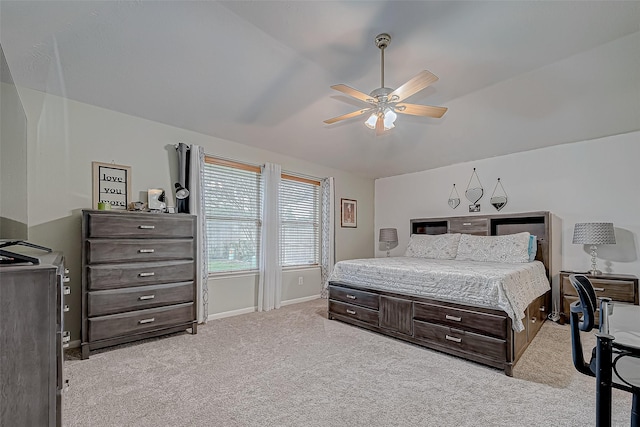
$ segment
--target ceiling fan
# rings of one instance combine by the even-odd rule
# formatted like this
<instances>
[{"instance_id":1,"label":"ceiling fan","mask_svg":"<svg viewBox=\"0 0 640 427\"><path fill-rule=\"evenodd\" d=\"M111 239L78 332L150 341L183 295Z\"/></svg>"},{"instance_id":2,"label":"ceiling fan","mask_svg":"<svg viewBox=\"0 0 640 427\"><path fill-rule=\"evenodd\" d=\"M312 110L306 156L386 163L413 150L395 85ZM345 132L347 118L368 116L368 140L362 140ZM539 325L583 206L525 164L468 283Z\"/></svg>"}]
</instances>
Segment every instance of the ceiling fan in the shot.
<instances>
[{"instance_id":1,"label":"ceiling fan","mask_svg":"<svg viewBox=\"0 0 640 427\"><path fill-rule=\"evenodd\" d=\"M343 84L331 86L331 88L353 97L370 105L369 107L347 114L325 120L328 125L365 114L372 113L365 123L367 127L376 130L376 135L381 135L384 131L392 129L398 113L404 114L441 118L448 109L444 107L428 106L404 103L403 100L424 89L436 81L438 77L425 69L395 90L384 86L384 50L390 44L391 38L389 34L383 33L375 37L375 44L381 51L381 87L374 90L368 95Z\"/></svg>"}]
</instances>

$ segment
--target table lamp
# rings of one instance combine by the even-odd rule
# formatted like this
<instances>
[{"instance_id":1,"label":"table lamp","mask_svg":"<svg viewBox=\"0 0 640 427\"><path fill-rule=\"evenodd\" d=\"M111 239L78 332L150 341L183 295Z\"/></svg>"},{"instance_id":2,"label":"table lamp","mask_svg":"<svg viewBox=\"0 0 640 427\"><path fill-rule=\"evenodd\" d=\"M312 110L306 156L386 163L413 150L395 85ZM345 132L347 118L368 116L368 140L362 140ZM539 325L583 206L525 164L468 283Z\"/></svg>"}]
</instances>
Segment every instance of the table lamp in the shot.
<instances>
[{"instance_id":1,"label":"table lamp","mask_svg":"<svg viewBox=\"0 0 640 427\"><path fill-rule=\"evenodd\" d=\"M597 245L606 244L616 244L614 228L612 223L576 223L574 227L573 244L577 244L590 245L591 255L591 270L588 272L592 275L599 275L603 273L596 268Z\"/></svg>"},{"instance_id":2,"label":"table lamp","mask_svg":"<svg viewBox=\"0 0 640 427\"><path fill-rule=\"evenodd\" d=\"M397 247L398 243L398 237L396 228L381 228L379 235L379 242L386 244L387 257L391 256L390 255L390 249Z\"/></svg>"}]
</instances>

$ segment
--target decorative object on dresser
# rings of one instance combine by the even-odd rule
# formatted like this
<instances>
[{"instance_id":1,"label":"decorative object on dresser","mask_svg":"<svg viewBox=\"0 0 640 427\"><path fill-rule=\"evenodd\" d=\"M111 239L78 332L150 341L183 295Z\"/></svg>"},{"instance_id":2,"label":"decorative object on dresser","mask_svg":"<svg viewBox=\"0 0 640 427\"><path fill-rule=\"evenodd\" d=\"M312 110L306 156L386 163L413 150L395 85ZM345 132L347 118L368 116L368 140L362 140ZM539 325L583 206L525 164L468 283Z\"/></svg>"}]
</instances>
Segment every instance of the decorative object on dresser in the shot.
<instances>
[{"instance_id":1,"label":"decorative object on dresser","mask_svg":"<svg viewBox=\"0 0 640 427\"><path fill-rule=\"evenodd\" d=\"M546 318L551 306L549 284L545 286L547 291L524 306L524 316L519 325L506 312L499 308L456 302L443 298L428 297L406 291L392 291L368 286L355 279L329 282L328 318L339 320L393 337L504 370L507 375L511 375L513 367L536 334ZM428 234L432 235L464 233L505 238L525 232L536 237L535 259L543 264L520 263L523 269L542 270L541 279L545 282L556 274L559 268L561 254L554 234L561 230L560 219L548 212L534 212L528 213L474 217L455 217L416 219L410 221L411 235ZM457 261L441 252L435 261L448 265ZM398 257L397 263L413 263ZM350 273L348 277L361 277ZM416 283L412 275L411 283Z\"/></svg>"},{"instance_id":2,"label":"decorative object on dresser","mask_svg":"<svg viewBox=\"0 0 640 427\"><path fill-rule=\"evenodd\" d=\"M398 246L398 237L396 228L381 228L379 234L379 242L383 244L385 248L386 252L386 256L389 257L390 255L390 250Z\"/></svg>"},{"instance_id":3,"label":"decorative object on dresser","mask_svg":"<svg viewBox=\"0 0 640 427\"><path fill-rule=\"evenodd\" d=\"M197 333L195 265L196 255L196 217L188 214L129 213L89 210L84 210L82 224L82 359L88 358L91 350L183 330L190 328L193 334Z\"/></svg>"},{"instance_id":4,"label":"decorative object on dresser","mask_svg":"<svg viewBox=\"0 0 640 427\"><path fill-rule=\"evenodd\" d=\"M573 244L577 244L590 245L591 257L591 269L588 274L595 275L603 274L596 266L597 250L597 245L606 244L615 244L616 242L614 228L612 223L599 222L601 223L576 223L574 229L573 240Z\"/></svg>"},{"instance_id":5,"label":"decorative object on dresser","mask_svg":"<svg viewBox=\"0 0 640 427\"><path fill-rule=\"evenodd\" d=\"M69 292L63 256L57 251L42 256L35 254L39 259L39 265L0 266L0 426L62 426L62 393L66 385L63 367L63 348L68 346L69 334L64 329L64 313L69 310L63 300Z\"/></svg>"},{"instance_id":6,"label":"decorative object on dresser","mask_svg":"<svg viewBox=\"0 0 640 427\"><path fill-rule=\"evenodd\" d=\"M119 210L126 210L131 198L131 167L109 163L92 162L93 176L93 209L99 209L98 203L106 203L110 204L112 209Z\"/></svg>"},{"instance_id":7,"label":"decorative object on dresser","mask_svg":"<svg viewBox=\"0 0 640 427\"><path fill-rule=\"evenodd\" d=\"M585 273L573 271L560 271L560 300L561 316L562 322L567 321L570 317L570 305L579 299L575 289L570 283L569 276L573 274L581 274L586 276L593 286L597 297L605 297L615 301L623 302L638 305L639 303L638 276L627 274L605 274L593 275L589 273ZM600 315L595 315L597 323Z\"/></svg>"}]
</instances>

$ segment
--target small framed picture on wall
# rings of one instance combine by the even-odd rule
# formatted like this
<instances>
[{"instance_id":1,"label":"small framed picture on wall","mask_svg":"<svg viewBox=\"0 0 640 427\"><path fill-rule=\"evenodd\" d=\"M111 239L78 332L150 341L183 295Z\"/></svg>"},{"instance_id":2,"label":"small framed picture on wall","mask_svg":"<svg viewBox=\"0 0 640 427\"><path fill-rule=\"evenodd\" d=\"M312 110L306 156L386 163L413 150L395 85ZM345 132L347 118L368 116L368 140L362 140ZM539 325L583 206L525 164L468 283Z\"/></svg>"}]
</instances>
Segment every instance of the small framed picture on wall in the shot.
<instances>
[{"instance_id":1,"label":"small framed picture on wall","mask_svg":"<svg viewBox=\"0 0 640 427\"><path fill-rule=\"evenodd\" d=\"M357 228L357 201L355 200L341 198L341 227L353 228Z\"/></svg>"}]
</instances>

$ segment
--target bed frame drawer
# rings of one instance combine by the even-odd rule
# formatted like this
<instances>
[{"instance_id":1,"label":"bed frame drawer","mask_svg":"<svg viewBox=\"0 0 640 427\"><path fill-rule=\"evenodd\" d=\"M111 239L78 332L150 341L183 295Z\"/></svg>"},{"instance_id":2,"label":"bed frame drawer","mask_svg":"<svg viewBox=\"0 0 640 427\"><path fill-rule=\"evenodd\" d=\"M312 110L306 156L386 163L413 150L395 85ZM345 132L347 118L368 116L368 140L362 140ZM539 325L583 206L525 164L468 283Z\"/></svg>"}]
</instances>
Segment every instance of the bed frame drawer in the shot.
<instances>
[{"instance_id":1,"label":"bed frame drawer","mask_svg":"<svg viewBox=\"0 0 640 427\"><path fill-rule=\"evenodd\" d=\"M506 358L506 342L507 341L452 328L420 321L414 321L414 334L415 338L428 341L445 347L454 349L468 353L473 353L480 354L499 360Z\"/></svg>"},{"instance_id":2,"label":"bed frame drawer","mask_svg":"<svg viewBox=\"0 0 640 427\"><path fill-rule=\"evenodd\" d=\"M333 300L341 301L349 304L353 304L377 310L379 309L379 296L376 294L368 292L345 288L334 286L329 286L329 298Z\"/></svg>"},{"instance_id":3,"label":"bed frame drawer","mask_svg":"<svg viewBox=\"0 0 640 427\"><path fill-rule=\"evenodd\" d=\"M414 305L414 319L442 325L453 328L491 335L497 338L506 339L506 327L508 318L501 316L440 305L434 304L416 302Z\"/></svg>"},{"instance_id":4,"label":"bed frame drawer","mask_svg":"<svg viewBox=\"0 0 640 427\"><path fill-rule=\"evenodd\" d=\"M329 303L329 310L332 314L350 318L376 326L378 326L379 315L377 311L357 306L330 300Z\"/></svg>"}]
</instances>

